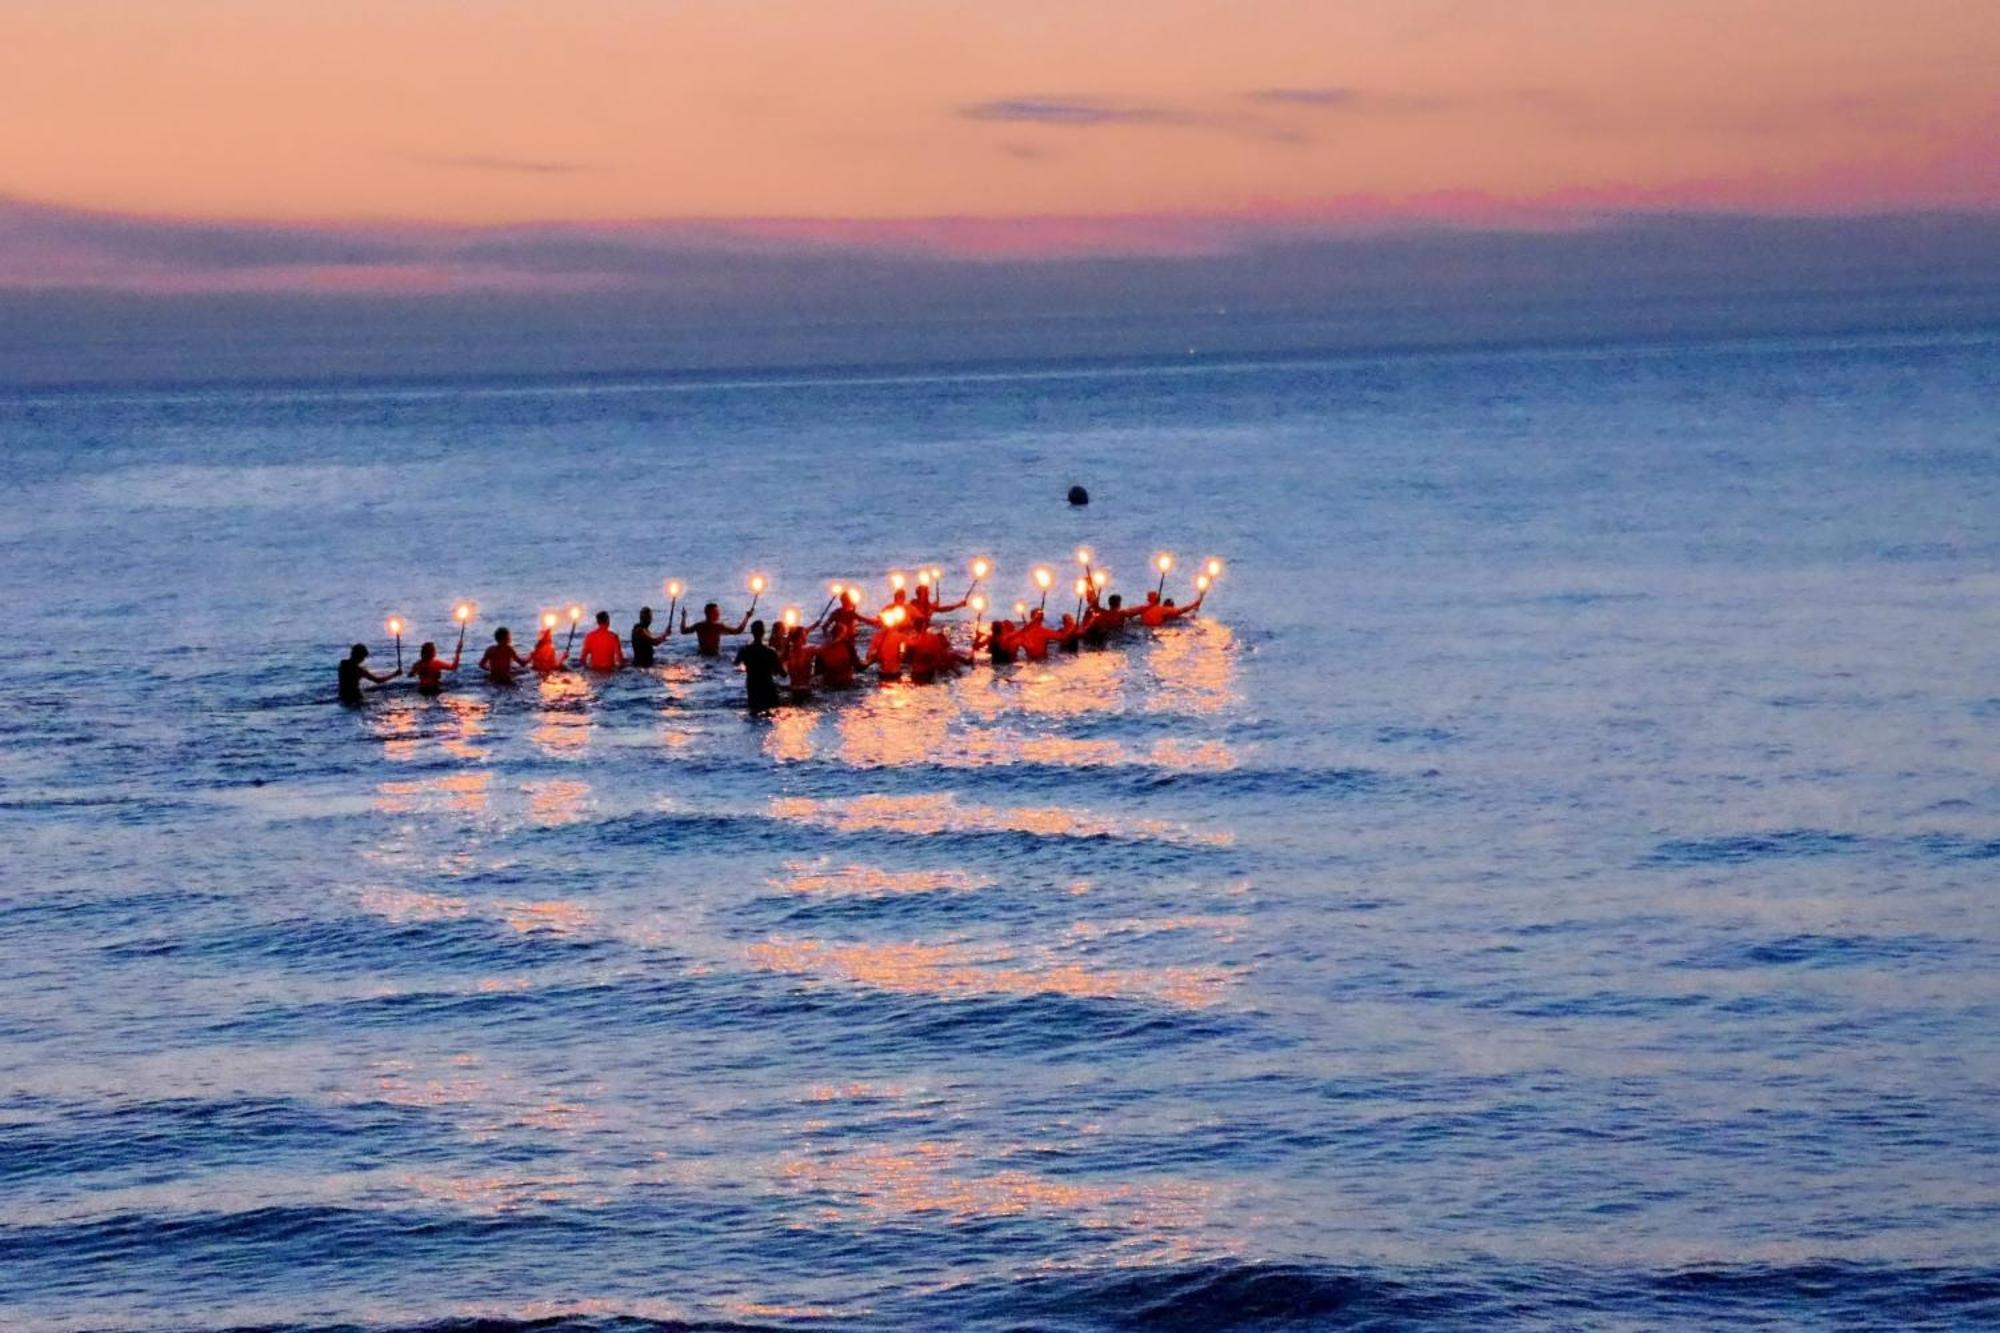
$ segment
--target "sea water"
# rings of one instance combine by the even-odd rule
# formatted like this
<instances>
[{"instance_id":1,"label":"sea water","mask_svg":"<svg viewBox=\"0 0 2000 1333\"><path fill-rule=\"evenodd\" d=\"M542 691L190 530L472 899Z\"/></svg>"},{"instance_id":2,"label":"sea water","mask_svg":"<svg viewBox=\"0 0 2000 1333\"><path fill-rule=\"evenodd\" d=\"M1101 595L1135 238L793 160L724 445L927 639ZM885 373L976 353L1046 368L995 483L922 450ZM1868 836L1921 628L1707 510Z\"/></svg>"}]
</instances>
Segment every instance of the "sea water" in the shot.
<instances>
[{"instance_id":1,"label":"sea water","mask_svg":"<svg viewBox=\"0 0 2000 1333\"><path fill-rule=\"evenodd\" d=\"M0 698L0 1325L11 1328L394 1325L469 1318L900 1327L1302 1326L2000 1321L2000 339L1956 336L686 378L13 391L0 396ZM490 690L468 670L436 701L395 686L356 711L333 703L334 663L354 639L393 666L387 614L451 651L453 602L477 601L468 665L500 623L525 646L544 608L667 609L666 578L739 616L752 570L773 578L759 613L822 607L826 582L939 563L954 599L982 554L1004 610L1046 561L1065 610L1081 543L1128 596L1156 585L1151 558L1228 563L1200 617L1112 648L745 717L740 676L674 642L656 670Z\"/></svg>"}]
</instances>

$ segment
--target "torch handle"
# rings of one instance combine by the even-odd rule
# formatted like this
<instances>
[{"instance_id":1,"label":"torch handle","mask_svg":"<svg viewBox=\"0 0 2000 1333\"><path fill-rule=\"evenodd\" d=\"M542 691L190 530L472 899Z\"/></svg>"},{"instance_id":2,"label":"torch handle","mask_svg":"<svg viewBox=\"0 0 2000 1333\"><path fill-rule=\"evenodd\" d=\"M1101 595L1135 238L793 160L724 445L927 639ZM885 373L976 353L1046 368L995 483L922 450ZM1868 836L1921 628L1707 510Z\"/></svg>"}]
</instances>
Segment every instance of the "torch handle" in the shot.
<instances>
[{"instance_id":1,"label":"torch handle","mask_svg":"<svg viewBox=\"0 0 2000 1333\"><path fill-rule=\"evenodd\" d=\"M397 668L399 672L403 669L403 662L401 638L399 632L395 637L395 642L397 662Z\"/></svg>"}]
</instances>

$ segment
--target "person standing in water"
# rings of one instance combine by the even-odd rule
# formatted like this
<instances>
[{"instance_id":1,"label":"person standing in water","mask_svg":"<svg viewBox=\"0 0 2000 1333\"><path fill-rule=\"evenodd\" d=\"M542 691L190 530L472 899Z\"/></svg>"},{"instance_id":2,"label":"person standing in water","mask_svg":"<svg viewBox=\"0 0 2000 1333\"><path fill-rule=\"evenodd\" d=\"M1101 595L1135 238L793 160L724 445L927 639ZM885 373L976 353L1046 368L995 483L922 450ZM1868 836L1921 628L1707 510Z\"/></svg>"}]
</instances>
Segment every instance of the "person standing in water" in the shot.
<instances>
[{"instance_id":1,"label":"person standing in water","mask_svg":"<svg viewBox=\"0 0 2000 1333\"><path fill-rule=\"evenodd\" d=\"M443 693L443 673L456 671L460 664L461 645L455 649L453 658L447 663L439 656L435 642L426 641L421 647L417 661L410 669L410 675L416 680L419 694L428 697L435 697Z\"/></svg>"},{"instance_id":2,"label":"person standing in water","mask_svg":"<svg viewBox=\"0 0 2000 1333\"><path fill-rule=\"evenodd\" d=\"M859 662L854 642L853 620L849 619L844 626L840 621L830 621L826 627L822 645L818 651L818 668L824 686L829 689L848 689L855 685Z\"/></svg>"},{"instance_id":3,"label":"person standing in water","mask_svg":"<svg viewBox=\"0 0 2000 1333\"><path fill-rule=\"evenodd\" d=\"M338 664L338 699L341 704L359 706L365 701L362 683L364 679L378 685L386 684L402 674L401 670L380 674L367 670L362 664L370 654L365 644L352 644L348 656Z\"/></svg>"},{"instance_id":4,"label":"person standing in water","mask_svg":"<svg viewBox=\"0 0 2000 1333\"><path fill-rule=\"evenodd\" d=\"M595 616L596 627L585 636L581 657L582 666L594 671L608 672L620 669L626 664L623 643L610 627L611 617L607 611L599 611Z\"/></svg>"},{"instance_id":5,"label":"person standing in water","mask_svg":"<svg viewBox=\"0 0 2000 1333\"><path fill-rule=\"evenodd\" d=\"M698 655L710 658L720 658L721 639L726 635L742 634L750 619L749 611L734 627L727 626L722 620L718 603L710 602L704 606L702 620L690 628L684 608L681 615L680 633L696 635Z\"/></svg>"},{"instance_id":6,"label":"person standing in water","mask_svg":"<svg viewBox=\"0 0 2000 1333\"><path fill-rule=\"evenodd\" d=\"M672 636L671 626L655 634L652 629L653 613L652 607L643 607L630 633L631 654L630 659L631 665L638 668L648 668L655 665L655 648Z\"/></svg>"},{"instance_id":7,"label":"person standing in water","mask_svg":"<svg viewBox=\"0 0 2000 1333\"><path fill-rule=\"evenodd\" d=\"M1206 589L1202 589L1194 602L1184 607L1177 607L1171 598L1162 601L1158 591L1149 592L1145 603L1138 613L1139 623L1148 628L1157 628L1165 624L1198 611L1206 595Z\"/></svg>"},{"instance_id":8,"label":"person standing in water","mask_svg":"<svg viewBox=\"0 0 2000 1333\"><path fill-rule=\"evenodd\" d=\"M522 656L512 648L510 631L503 626L495 630L493 644L485 651L478 665L490 683L497 685L514 685L518 679L517 668L528 668L532 660Z\"/></svg>"},{"instance_id":9,"label":"person standing in water","mask_svg":"<svg viewBox=\"0 0 2000 1333\"><path fill-rule=\"evenodd\" d=\"M553 641L553 627L545 624L530 654L530 665L539 674L545 676L564 670L568 662L567 650L558 650Z\"/></svg>"},{"instance_id":10,"label":"person standing in water","mask_svg":"<svg viewBox=\"0 0 2000 1333\"><path fill-rule=\"evenodd\" d=\"M942 604L933 600L930 584L921 582L917 587L913 598L905 608L909 614L909 626L911 633L920 635L929 631L933 617L961 609L968 604L969 596L955 603Z\"/></svg>"},{"instance_id":11,"label":"person standing in water","mask_svg":"<svg viewBox=\"0 0 2000 1333\"><path fill-rule=\"evenodd\" d=\"M780 702L777 678L783 668L778 656L765 642L766 627L761 619L750 625L751 642L740 648L734 659L734 664L744 670L746 685L746 700L750 713L760 715L773 711Z\"/></svg>"}]
</instances>

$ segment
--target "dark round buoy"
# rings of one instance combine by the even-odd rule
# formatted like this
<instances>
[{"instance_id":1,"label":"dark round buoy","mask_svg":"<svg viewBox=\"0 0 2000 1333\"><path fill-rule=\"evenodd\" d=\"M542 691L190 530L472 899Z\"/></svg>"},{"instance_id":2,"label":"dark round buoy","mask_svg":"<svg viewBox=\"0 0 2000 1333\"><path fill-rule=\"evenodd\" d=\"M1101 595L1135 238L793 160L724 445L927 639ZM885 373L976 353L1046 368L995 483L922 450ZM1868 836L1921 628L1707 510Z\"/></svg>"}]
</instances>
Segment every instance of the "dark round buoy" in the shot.
<instances>
[{"instance_id":1,"label":"dark round buoy","mask_svg":"<svg viewBox=\"0 0 2000 1333\"><path fill-rule=\"evenodd\" d=\"M1073 506L1086 506L1089 502L1089 493L1082 485L1073 485L1068 492L1068 503Z\"/></svg>"}]
</instances>

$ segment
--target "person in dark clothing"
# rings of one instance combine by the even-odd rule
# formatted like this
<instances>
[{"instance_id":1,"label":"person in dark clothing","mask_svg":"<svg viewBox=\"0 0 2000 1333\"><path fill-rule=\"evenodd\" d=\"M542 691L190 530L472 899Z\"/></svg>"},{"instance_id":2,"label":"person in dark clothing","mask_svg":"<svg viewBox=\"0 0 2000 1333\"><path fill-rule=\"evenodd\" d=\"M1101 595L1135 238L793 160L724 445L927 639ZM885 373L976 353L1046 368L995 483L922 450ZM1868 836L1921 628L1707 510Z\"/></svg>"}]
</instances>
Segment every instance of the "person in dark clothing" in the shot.
<instances>
[{"instance_id":1,"label":"person in dark clothing","mask_svg":"<svg viewBox=\"0 0 2000 1333\"><path fill-rule=\"evenodd\" d=\"M761 619L750 625L751 642L740 648L733 661L745 672L747 705L751 714L763 714L774 710L780 702L778 680L783 668L779 656L765 643L766 625Z\"/></svg>"},{"instance_id":2,"label":"person in dark clothing","mask_svg":"<svg viewBox=\"0 0 2000 1333\"><path fill-rule=\"evenodd\" d=\"M643 607L630 632L630 665L641 668L652 667L655 663L655 648L669 638L672 633L671 627L656 633L652 631L653 613L652 607Z\"/></svg>"},{"instance_id":3,"label":"person in dark clothing","mask_svg":"<svg viewBox=\"0 0 2000 1333\"><path fill-rule=\"evenodd\" d=\"M364 701L362 683L364 679L378 685L387 683L402 674L400 670L378 675L362 666L369 654L366 644L357 643L351 646L349 656L338 664L338 700L345 705L361 705Z\"/></svg>"}]
</instances>

